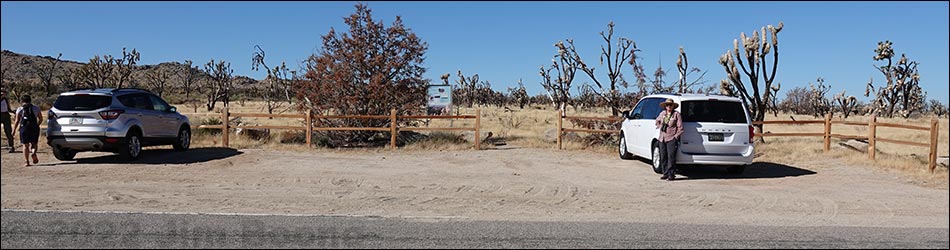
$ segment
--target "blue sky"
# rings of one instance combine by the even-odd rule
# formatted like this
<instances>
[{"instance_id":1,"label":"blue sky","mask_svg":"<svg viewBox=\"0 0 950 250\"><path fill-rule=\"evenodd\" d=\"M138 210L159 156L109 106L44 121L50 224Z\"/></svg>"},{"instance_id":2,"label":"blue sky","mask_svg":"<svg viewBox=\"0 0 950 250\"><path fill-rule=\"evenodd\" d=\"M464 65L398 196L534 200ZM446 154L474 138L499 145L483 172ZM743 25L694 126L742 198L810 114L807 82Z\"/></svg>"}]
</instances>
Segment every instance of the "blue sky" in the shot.
<instances>
[{"instance_id":1,"label":"blue sky","mask_svg":"<svg viewBox=\"0 0 950 250\"><path fill-rule=\"evenodd\" d=\"M553 43L571 37L588 65L596 63L602 41L598 34L611 21L616 22L615 35L634 39L642 51L643 64L651 72L661 63L671 73L666 79L675 79L675 63L678 47L686 48L691 65L708 71L706 78L711 85L717 83L726 75L717 60L744 31L749 34L763 26L783 21L786 27L780 34L780 61L776 82L782 82L783 92L797 86L806 86L820 76L833 87L830 96L842 90L863 100L864 85L873 76L878 86L884 82L882 75L874 68L873 51L878 41L891 40L897 53L904 53L920 63L921 82L929 97L948 104L950 15L949 2L368 2L375 19L390 23L396 15L429 45L425 66L429 68L426 76L438 83L440 74L461 70L467 75L477 73L497 90L502 90L522 79L531 95L542 92L538 67L549 64L556 51ZM140 65L189 59L202 64L213 58L231 62L236 74L262 79L265 74L251 70L252 47L259 43L267 52L269 64L275 64L282 60L293 66L321 48L321 37L331 28L346 30L341 18L354 12L354 2L4 2L0 3L0 48L20 53L53 56L63 52L63 59L84 62L94 55L120 54L122 47L137 48L142 54ZM579 74L574 85L592 82L585 75ZM624 66L625 77L632 82L630 66Z\"/></svg>"}]
</instances>

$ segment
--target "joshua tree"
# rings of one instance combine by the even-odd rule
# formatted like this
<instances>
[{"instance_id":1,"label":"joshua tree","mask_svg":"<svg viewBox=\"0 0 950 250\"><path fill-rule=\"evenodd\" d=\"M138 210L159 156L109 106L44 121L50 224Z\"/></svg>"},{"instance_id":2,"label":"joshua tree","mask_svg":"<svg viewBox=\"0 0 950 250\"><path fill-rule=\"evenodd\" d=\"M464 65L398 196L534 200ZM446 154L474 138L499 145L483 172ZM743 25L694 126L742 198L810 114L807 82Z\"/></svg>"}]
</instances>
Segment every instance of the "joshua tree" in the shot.
<instances>
[{"instance_id":1,"label":"joshua tree","mask_svg":"<svg viewBox=\"0 0 950 250\"><path fill-rule=\"evenodd\" d=\"M189 100L192 98L190 96L192 91L194 91L197 82L203 73L198 66L193 66L193 62L190 60L186 60L183 64L179 65L180 67L177 72L177 75L180 81L180 86L185 95L185 100Z\"/></svg>"},{"instance_id":2,"label":"joshua tree","mask_svg":"<svg viewBox=\"0 0 950 250\"><path fill-rule=\"evenodd\" d=\"M59 64L62 53L59 53L56 58L44 57L45 62L38 64L33 64L33 67L36 71L42 84L44 91L47 97L52 96L56 92L56 88L53 83L53 79L57 77L58 64Z\"/></svg>"},{"instance_id":3,"label":"joshua tree","mask_svg":"<svg viewBox=\"0 0 950 250\"><path fill-rule=\"evenodd\" d=\"M561 40L553 45L558 48L558 53L552 60L552 65L548 68L541 66L538 71L542 78L541 85L546 91L552 103L559 110L564 113L567 105L571 102L571 95L570 90L577 71L579 68L577 58L569 55L566 47ZM569 44L573 43L572 39L567 39ZM550 73L554 71L554 76Z\"/></svg>"},{"instance_id":4,"label":"joshua tree","mask_svg":"<svg viewBox=\"0 0 950 250\"><path fill-rule=\"evenodd\" d=\"M846 96L846 92L843 90L838 94L834 98L839 110L843 113L844 118L846 119L853 113L857 112L857 98L853 96Z\"/></svg>"},{"instance_id":5,"label":"joshua tree","mask_svg":"<svg viewBox=\"0 0 950 250\"><path fill-rule=\"evenodd\" d=\"M809 83L811 91L810 99L809 100L811 108L811 112L814 117L820 117L825 115L831 110L832 106L832 101L827 98L826 95L830 90L830 86L824 84L824 79L820 77L816 79L817 84Z\"/></svg>"},{"instance_id":6,"label":"joshua tree","mask_svg":"<svg viewBox=\"0 0 950 250\"><path fill-rule=\"evenodd\" d=\"M727 51L720 58L720 63L724 68L728 77L721 82L721 89L723 93L728 95L739 96L750 109L754 121L764 121L767 110L777 108L769 104L774 96L780 88L780 85L772 86L777 71L779 50L778 41L778 34L783 28L784 24L780 21L777 26L769 25L761 28L761 38L759 31L754 31L751 37L747 37L744 32L740 34L742 43L742 51L738 40L733 41L734 48L731 52ZM770 70L767 58L769 53L773 55ZM744 73L748 79L748 87L739 73ZM755 125L759 133L763 132L762 125Z\"/></svg>"},{"instance_id":7,"label":"joshua tree","mask_svg":"<svg viewBox=\"0 0 950 250\"><path fill-rule=\"evenodd\" d=\"M161 67L155 67L145 73L146 81L150 89L151 89L161 97L164 95L164 92L168 83L168 79L171 77L167 70Z\"/></svg>"},{"instance_id":8,"label":"joshua tree","mask_svg":"<svg viewBox=\"0 0 950 250\"><path fill-rule=\"evenodd\" d=\"M869 81L866 89L865 96L869 97L873 91L875 96L871 104L871 108L872 112L889 117L899 114L903 117L908 118L912 113L922 111L925 105L926 93L922 91L919 85L920 76L917 69L918 62L909 60L904 53L895 66L892 60L895 54L890 41L878 42L875 52L874 61L887 61L887 65L876 67L885 76L886 86L879 88L876 91L873 85L873 78Z\"/></svg>"},{"instance_id":9,"label":"joshua tree","mask_svg":"<svg viewBox=\"0 0 950 250\"><path fill-rule=\"evenodd\" d=\"M206 107L208 111L213 111L217 102L222 101L225 107L229 107L230 97L230 92L232 87L233 71L229 63L223 60L217 62L212 58L205 66L205 70L209 75L202 91L204 94L206 101Z\"/></svg>"},{"instance_id":10,"label":"joshua tree","mask_svg":"<svg viewBox=\"0 0 950 250\"><path fill-rule=\"evenodd\" d=\"M610 108L613 116L618 116L621 108L620 97L622 95L620 87L626 88L630 86L624 79L621 71L624 61L634 65L636 58L634 54L637 49L635 42L631 39L620 37L615 41L613 37L614 29L615 24L611 21L608 25L606 32L602 31L599 33L606 44L601 46L600 61L600 66L606 63L607 77L608 82L602 82L595 76L595 68L587 65L581 58L576 50L572 40L568 40L569 46L566 47L570 56L574 57L581 70L587 74L597 87L590 90L602 97Z\"/></svg>"}]
</instances>

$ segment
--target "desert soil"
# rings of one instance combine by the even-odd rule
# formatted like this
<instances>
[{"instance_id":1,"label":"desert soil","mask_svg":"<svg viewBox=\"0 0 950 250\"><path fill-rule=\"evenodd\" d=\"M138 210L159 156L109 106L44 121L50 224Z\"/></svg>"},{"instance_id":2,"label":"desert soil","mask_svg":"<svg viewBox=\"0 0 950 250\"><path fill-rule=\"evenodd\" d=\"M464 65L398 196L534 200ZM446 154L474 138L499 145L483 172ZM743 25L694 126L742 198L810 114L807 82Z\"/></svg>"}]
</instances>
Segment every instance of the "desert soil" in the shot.
<instances>
[{"instance_id":1,"label":"desert soil","mask_svg":"<svg viewBox=\"0 0 950 250\"><path fill-rule=\"evenodd\" d=\"M433 218L467 220L553 221L587 221L745 225L898 227L948 228L948 190L921 187L874 168L846 165L836 160L816 158L805 160L794 166L763 162L757 163L740 176L729 175L723 169L712 167L688 168L678 182L661 181L645 162L620 160L616 156L580 151L533 149L446 151L362 150L297 152L248 149L199 148L186 152L147 150L139 162L130 164L109 153L80 153L78 162L59 162L44 149L39 167L22 168L22 154L2 154L2 209L161 212L304 214Z\"/></svg>"}]
</instances>

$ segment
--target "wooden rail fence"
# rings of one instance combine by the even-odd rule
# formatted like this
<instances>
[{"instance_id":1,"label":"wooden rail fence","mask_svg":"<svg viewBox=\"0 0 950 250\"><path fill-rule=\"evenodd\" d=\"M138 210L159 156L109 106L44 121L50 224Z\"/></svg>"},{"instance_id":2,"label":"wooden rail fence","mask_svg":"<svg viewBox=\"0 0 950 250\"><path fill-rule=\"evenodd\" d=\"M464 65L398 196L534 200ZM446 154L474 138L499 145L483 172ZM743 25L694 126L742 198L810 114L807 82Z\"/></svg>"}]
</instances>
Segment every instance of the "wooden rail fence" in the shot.
<instances>
[{"instance_id":1,"label":"wooden rail fence","mask_svg":"<svg viewBox=\"0 0 950 250\"><path fill-rule=\"evenodd\" d=\"M562 149L562 145L563 137L564 133L569 132L599 133L619 133L619 130L586 129L566 128L563 127L563 120L578 120L601 121L610 121L619 122L624 120L620 117L596 117L574 116L567 116L559 110L557 112L557 137L556 141L558 149Z\"/></svg>"},{"instance_id":2,"label":"wooden rail fence","mask_svg":"<svg viewBox=\"0 0 950 250\"><path fill-rule=\"evenodd\" d=\"M222 146L229 147L229 129L233 128L250 129L271 129L304 130L306 134L306 143L309 148L313 146L312 137L313 131L387 131L391 133L390 147L395 150L398 131L474 131L474 150L480 149L480 132L481 112L477 109L474 115L437 116L415 115L397 115L396 109L392 109L389 115L319 115L310 110L303 114L269 114L235 113L228 112L228 108L224 108L220 114L223 125L193 125L192 128L207 129L222 129ZM458 127L454 128L434 127L398 127L398 121L406 119L475 119L475 127ZM230 126L229 119L238 117L277 118L286 118L303 119L306 126ZM386 119L390 121L389 127L330 127L314 126L319 119ZM183 114L192 116L203 115L219 115L212 113L205 113L201 114Z\"/></svg>"},{"instance_id":3,"label":"wooden rail fence","mask_svg":"<svg viewBox=\"0 0 950 250\"><path fill-rule=\"evenodd\" d=\"M756 137L807 136L824 137L824 152L830 152L831 138L848 139L862 139L868 141L868 157L873 161L876 157L876 148L877 142L884 142L910 146L925 147L929 147L929 162L928 167L931 172L935 172L937 160L939 129L939 121L935 118L931 120L931 127L926 127L900 124L877 122L877 116L871 116L868 122L832 121L832 114L827 114L824 120L786 121L775 121L753 122L753 124L793 124L797 125L814 124L824 124L824 129L823 133L778 133L756 134ZM924 143L877 137L877 127L884 127L922 131L929 131L930 135L930 139L929 143ZM868 127L868 136L854 135L845 135L832 133L833 125L864 126Z\"/></svg>"},{"instance_id":4,"label":"wooden rail fence","mask_svg":"<svg viewBox=\"0 0 950 250\"><path fill-rule=\"evenodd\" d=\"M832 114L827 114L824 120L780 121L774 121L752 122L756 125L763 124L789 124L793 125L824 124L824 131L820 133L763 133L755 134L756 137L824 137L824 152L830 152L831 138L848 139L862 139L868 141L868 149L869 159L874 160L876 157L876 149L877 142L884 142L910 146L925 147L929 147L929 162L928 167L931 172L935 172L937 161L939 129L939 122L936 118L932 119L930 127L915 126L911 125L877 122L877 116L872 116L868 122L836 121L832 120ZM622 121L624 118L614 117L595 117L567 116L558 110L557 133L557 143L558 149L562 149L562 137L565 132L610 133L620 133L616 130L576 129L563 127L563 120L590 120L613 121ZM929 143L912 142L886 138L881 138L877 136L877 127L884 127L924 131L929 131L930 135L930 139ZM833 125L862 126L867 126L869 131L867 136L838 134L832 133Z\"/></svg>"}]
</instances>

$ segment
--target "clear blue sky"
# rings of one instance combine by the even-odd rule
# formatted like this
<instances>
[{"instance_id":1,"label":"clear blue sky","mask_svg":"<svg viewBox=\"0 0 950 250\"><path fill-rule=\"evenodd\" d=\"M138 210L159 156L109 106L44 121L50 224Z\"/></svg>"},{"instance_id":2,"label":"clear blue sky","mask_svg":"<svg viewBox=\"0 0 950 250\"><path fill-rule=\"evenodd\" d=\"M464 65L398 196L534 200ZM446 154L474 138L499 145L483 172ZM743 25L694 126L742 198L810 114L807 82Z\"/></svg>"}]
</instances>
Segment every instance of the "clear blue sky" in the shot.
<instances>
[{"instance_id":1,"label":"clear blue sky","mask_svg":"<svg viewBox=\"0 0 950 250\"><path fill-rule=\"evenodd\" d=\"M780 34L780 63L776 81L783 83L783 92L797 86L806 86L820 76L833 86L832 95L843 89L862 100L865 84L871 76L879 84L884 82L881 74L874 69L873 52L878 40L894 41L894 50L920 62L921 83L929 98L948 103L949 33L948 2L368 2L375 19L390 23L396 15L402 16L405 24L429 44L425 66L429 68L426 76L437 83L441 74L461 69L466 75L477 73L497 90L502 90L522 79L532 95L540 93L538 66L549 64L556 50L552 45L559 40L573 38L582 56L591 64L596 63L601 40L598 34L612 19L616 24L615 34L634 39L642 50L643 65L651 71L662 61L663 67L674 72L677 47L684 46L693 66L706 70L708 83L718 83L725 75L717 60L743 32L750 33L765 25L785 22L785 28ZM231 61L236 74L262 79L265 74L251 71L252 46L259 44L266 50L270 65L282 60L293 66L321 48L321 37L331 28L346 30L341 18L354 12L353 2L4 2L1 9L2 49L33 55L62 55L65 60L84 61L96 54L120 54L122 47L137 48L142 54L141 65L189 59L202 64L211 59ZM591 81L579 73L574 86ZM628 81L634 79L627 65L624 72ZM676 79L675 72L666 79Z\"/></svg>"}]
</instances>

